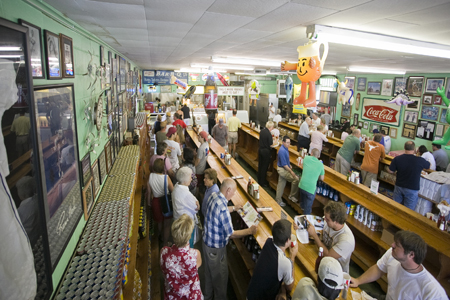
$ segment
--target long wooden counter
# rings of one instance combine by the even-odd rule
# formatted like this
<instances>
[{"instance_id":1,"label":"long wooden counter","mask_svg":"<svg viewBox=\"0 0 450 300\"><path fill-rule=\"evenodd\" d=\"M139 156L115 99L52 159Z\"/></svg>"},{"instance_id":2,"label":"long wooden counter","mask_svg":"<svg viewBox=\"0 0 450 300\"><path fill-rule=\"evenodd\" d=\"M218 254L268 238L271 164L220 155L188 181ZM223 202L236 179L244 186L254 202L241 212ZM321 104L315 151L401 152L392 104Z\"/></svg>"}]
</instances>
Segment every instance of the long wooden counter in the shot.
<instances>
[{"instance_id":1,"label":"long wooden counter","mask_svg":"<svg viewBox=\"0 0 450 300\"><path fill-rule=\"evenodd\" d=\"M260 199L256 200L247 193L247 182L249 175L233 158L230 165L226 165L220 157L220 153L224 153L224 149L213 139L210 145L210 154L207 159L209 166L217 171L219 183L226 178L234 176L243 176L243 179L236 179L237 187L237 192L231 201L236 205L238 204L243 205L248 201L255 207L273 207L273 212L262 212L263 220L258 224L258 228L255 237L261 248L263 247L267 238L272 236L271 229L273 224L281 218L282 211L289 221L293 223L293 220L275 201L264 189L260 189ZM299 248L294 267L295 286L300 279L306 276L312 278L317 282L317 275L314 269L318 250L315 244L303 244L299 243ZM236 271L237 265L229 266L232 283L239 299L245 299L248 282L241 282L237 281L243 276ZM244 265L250 275L253 272L254 264L249 257L247 250L243 245L240 239L234 239L234 243L244 261ZM186 130L191 138L194 147L200 147L196 132L192 130ZM349 294L349 299L351 299L351 292ZM360 291L358 288L354 291Z\"/></svg>"},{"instance_id":2,"label":"long wooden counter","mask_svg":"<svg viewBox=\"0 0 450 300\"><path fill-rule=\"evenodd\" d=\"M389 223L394 225L400 229L413 231L420 235L429 246L429 252L424 266L439 280L448 293L450 293L450 285L448 281L450 277L450 234L439 230L434 222L381 194L375 195L371 193L369 188L361 184L357 185L348 181L345 176L325 166L325 183L340 193L340 200L344 202L352 201L363 206ZM347 222L355 236L357 246L352 256L352 260L365 269L373 265L390 246L381 240L381 232L373 232L349 215ZM251 157L255 157L259 146L259 133L244 124L239 131L238 153L246 161ZM297 164L298 151L289 148L291 166L301 169ZM276 189L278 178L277 172L272 171L268 176L270 185ZM287 185L284 193L286 201L297 211L301 212L300 206L286 199L290 186ZM324 205L328 199L317 195L315 199ZM274 160L271 165L276 164L276 153L270 156ZM257 171L257 161L249 164ZM382 287L387 287L384 279L384 283L379 281Z\"/></svg>"}]
</instances>

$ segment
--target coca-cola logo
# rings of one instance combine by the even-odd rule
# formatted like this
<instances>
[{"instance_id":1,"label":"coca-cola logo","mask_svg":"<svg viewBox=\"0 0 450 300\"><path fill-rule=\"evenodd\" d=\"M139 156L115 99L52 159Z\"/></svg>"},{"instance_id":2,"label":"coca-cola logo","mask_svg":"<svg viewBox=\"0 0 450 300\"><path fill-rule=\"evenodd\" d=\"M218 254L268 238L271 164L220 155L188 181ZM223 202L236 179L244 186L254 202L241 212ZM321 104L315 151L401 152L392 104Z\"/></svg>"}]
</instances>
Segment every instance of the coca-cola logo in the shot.
<instances>
[{"instance_id":1,"label":"coca-cola logo","mask_svg":"<svg viewBox=\"0 0 450 300\"><path fill-rule=\"evenodd\" d=\"M397 123L397 116L398 110L393 109L385 106L375 105L364 106L364 116L369 119L380 122L389 123Z\"/></svg>"}]
</instances>

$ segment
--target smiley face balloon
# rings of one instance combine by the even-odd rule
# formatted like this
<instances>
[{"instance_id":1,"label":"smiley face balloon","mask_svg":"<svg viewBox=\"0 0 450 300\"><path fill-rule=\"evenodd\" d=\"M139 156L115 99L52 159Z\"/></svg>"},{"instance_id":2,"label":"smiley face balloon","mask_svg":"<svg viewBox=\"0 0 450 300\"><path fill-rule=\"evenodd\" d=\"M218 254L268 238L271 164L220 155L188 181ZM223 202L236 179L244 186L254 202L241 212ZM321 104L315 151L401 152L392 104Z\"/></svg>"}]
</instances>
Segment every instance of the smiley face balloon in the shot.
<instances>
[{"instance_id":1,"label":"smiley face balloon","mask_svg":"<svg viewBox=\"0 0 450 300\"><path fill-rule=\"evenodd\" d=\"M305 107L316 107L315 81L319 79L322 73L324 65L328 52L328 42L313 42L311 39L306 45L297 47L297 50L299 54L298 64L285 62L281 66L281 70L296 70L297 76L302 83L300 95L294 99L294 105L302 105ZM320 52L320 45L324 44L324 50L321 58L319 58ZM306 95L308 84L309 86L309 94L307 99Z\"/></svg>"}]
</instances>

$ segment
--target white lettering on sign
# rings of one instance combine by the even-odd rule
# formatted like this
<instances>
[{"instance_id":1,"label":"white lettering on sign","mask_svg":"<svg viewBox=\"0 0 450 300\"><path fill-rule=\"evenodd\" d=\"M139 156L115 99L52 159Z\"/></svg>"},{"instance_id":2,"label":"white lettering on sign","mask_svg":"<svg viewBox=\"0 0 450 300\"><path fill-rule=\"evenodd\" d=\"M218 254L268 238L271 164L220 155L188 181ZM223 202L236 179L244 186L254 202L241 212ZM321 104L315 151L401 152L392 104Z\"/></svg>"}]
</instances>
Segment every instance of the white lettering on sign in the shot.
<instances>
[{"instance_id":1,"label":"white lettering on sign","mask_svg":"<svg viewBox=\"0 0 450 300\"><path fill-rule=\"evenodd\" d=\"M217 95L230 95L239 96L243 96L245 92L244 87L217 87L218 91Z\"/></svg>"}]
</instances>

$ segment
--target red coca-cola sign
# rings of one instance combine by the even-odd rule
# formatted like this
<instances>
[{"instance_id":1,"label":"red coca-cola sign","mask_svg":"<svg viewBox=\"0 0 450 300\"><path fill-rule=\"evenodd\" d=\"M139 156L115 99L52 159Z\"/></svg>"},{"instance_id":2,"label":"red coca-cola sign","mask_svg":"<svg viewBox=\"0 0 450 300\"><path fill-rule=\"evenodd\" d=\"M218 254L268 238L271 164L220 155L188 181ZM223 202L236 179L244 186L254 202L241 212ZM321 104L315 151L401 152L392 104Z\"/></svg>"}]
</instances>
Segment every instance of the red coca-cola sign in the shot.
<instances>
[{"instance_id":1,"label":"red coca-cola sign","mask_svg":"<svg viewBox=\"0 0 450 300\"><path fill-rule=\"evenodd\" d=\"M398 123L397 116L397 115L399 111L385 106L377 105L370 105L364 107L364 112L363 116L371 120L384 123Z\"/></svg>"}]
</instances>

